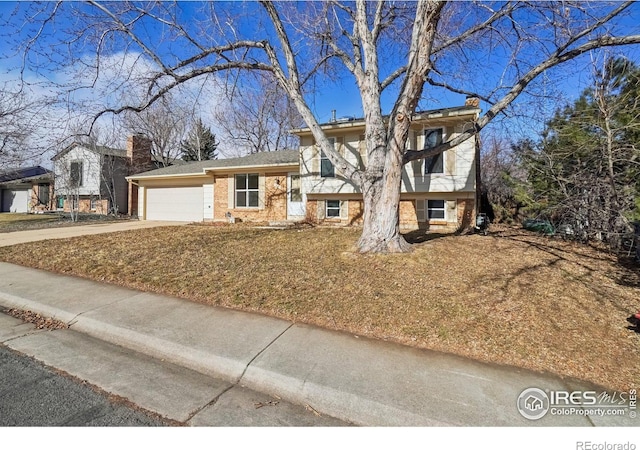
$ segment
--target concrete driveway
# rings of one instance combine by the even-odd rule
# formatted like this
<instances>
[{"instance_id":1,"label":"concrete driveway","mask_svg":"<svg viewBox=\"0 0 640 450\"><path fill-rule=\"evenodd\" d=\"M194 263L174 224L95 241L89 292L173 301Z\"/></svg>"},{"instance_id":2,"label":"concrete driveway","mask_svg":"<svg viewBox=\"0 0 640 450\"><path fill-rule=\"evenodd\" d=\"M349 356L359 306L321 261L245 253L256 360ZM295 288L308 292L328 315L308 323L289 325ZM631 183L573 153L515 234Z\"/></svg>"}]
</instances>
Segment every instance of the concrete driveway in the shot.
<instances>
[{"instance_id":1,"label":"concrete driveway","mask_svg":"<svg viewBox=\"0 0 640 450\"><path fill-rule=\"evenodd\" d=\"M47 228L32 230L19 231L4 233L0 233L0 247L13 245L22 243L53 239L59 239L80 236L97 234L156 227L163 226L173 226L184 225L188 222L150 221L126 220L128 221L83 225L54 228Z\"/></svg>"}]
</instances>

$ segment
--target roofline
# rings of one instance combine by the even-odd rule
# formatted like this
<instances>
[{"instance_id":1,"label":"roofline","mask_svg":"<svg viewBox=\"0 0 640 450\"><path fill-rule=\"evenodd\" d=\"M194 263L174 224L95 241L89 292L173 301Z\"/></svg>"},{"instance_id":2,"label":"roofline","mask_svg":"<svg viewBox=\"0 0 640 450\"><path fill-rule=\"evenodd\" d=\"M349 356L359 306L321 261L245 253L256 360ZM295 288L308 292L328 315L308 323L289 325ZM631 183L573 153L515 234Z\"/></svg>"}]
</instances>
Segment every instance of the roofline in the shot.
<instances>
[{"instance_id":1,"label":"roofline","mask_svg":"<svg viewBox=\"0 0 640 450\"><path fill-rule=\"evenodd\" d=\"M415 113L412 121L429 119L448 118L453 118L455 117L477 115L481 112L481 108L471 107L460 109L457 107L452 108L444 108L439 110L427 111ZM358 119L343 121L339 121L330 123L320 124L320 128L323 130L339 130L349 128L354 128L366 126L365 118L360 118ZM304 128L292 129L290 133L298 135L308 135L312 134L311 130L308 126ZM388 120L388 115L383 118Z\"/></svg>"},{"instance_id":2,"label":"roofline","mask_svg":"<svg viewBox=\"0 0 640 450\"><path fill-rule=\"evenodd\" d=\"M270 168L289 167L299 167L299 163L290 162L292 163L279 163L273 164L251 165L230 166L214 167L204 167L201 172L171 174L149 175L144 175L138 176L132 175L124 178L129 181L134 180L147 179L168 178L191 177L201 177L206 176L208 172L234 171L240 169Z\"/></svg>"},{"instance_id":3,"label":"roofline","mask_svg":"<svg viewBox=\"0 0 640 450\"><path fill-rule=\"evenodd\" d=\"M203 172L188 173L172 174L156 175L138 176L133 175L124 177L128 181L144 179L170 178L177 178L200 177L206 177L206 173L203 169Z\"/></svg>"},{"instance_id":4,"label":"roofline","mask_svg":"<svg viewBox=\"0 0 640 450\"><path fill-rule=\"evenodd\" d=\"M108 152L102 152L96 148L92 148L91 145L77 141L74 141L54 155L50 160L55 161L73 149L73 148L80 147L93 153L98 154L108 155L121 158L129 158L126 155L126 149L120 149L112 148L104 146L97 146L111 151L120 152L125 152L125 155L118 155Z\"/></svg>"}]
</instances>

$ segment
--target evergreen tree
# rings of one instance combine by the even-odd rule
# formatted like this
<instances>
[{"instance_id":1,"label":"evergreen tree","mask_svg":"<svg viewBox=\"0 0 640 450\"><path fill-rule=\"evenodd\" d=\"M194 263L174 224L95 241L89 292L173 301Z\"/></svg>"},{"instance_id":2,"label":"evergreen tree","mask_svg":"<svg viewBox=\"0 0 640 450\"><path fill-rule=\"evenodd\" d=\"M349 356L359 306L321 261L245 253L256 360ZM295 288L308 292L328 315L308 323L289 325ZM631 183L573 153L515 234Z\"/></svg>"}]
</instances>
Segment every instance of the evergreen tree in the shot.
<instances>
[{"instance_id":1,"label":"evergreen tree","mask_svg":"<svg viewBox=\"0 0 640 450\"><path fill-rule=\"evenodd\" d=\"M555 222L569 224L582 239L606 240L617 246L621 235L631 230L630 221L639 219L640 167L640 103L638 95L640 91L640 69L631 62L621 59L612 59L605 62L596 75L594 85L588 89L572 104L558 111L548 123L540 143L521 152L528 171L528 182L536 202L532 212L545 216Z\"/></svg>"},{"instance_id":2,"label":"evergreen tree","mask_svg":"<svg viewBox=\"0 0 640 450\"><path fill-rule=\"evenodd\" d=\"M211 131L210 127L205 127L201 119L198 119L188 134L186 139L181 142L182 159L185 161L199 161L217 159L217 155L216 151L218 146L215 136Z\"/></svg>"}]
</instances>

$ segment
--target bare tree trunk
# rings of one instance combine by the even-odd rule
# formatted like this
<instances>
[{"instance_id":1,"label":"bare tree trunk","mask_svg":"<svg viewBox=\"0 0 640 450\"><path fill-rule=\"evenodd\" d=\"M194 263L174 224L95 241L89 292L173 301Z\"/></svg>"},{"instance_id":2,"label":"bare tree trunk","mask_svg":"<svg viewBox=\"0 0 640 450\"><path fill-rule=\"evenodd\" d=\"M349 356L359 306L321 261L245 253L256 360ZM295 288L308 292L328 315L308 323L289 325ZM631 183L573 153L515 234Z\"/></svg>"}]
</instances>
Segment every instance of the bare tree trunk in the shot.
<instances>
[{"instance_id":1,"label":"bare tree trunk","mask_svg":"<svg viewBox=\"0 0 640 450\"><path fill-rule=\"evenodd\" d=\"M364 207L363 228L361 236L357 244L359 251L363 253L388 253L409 252L412 247L404 238L400 232L399 225L400 188L403 165L388 160L382 177L366 176L362 182ZM387 153L387 160L397 158L402 159L402 155L398 152L391 151Z\"/></svg>"}]
</instances>

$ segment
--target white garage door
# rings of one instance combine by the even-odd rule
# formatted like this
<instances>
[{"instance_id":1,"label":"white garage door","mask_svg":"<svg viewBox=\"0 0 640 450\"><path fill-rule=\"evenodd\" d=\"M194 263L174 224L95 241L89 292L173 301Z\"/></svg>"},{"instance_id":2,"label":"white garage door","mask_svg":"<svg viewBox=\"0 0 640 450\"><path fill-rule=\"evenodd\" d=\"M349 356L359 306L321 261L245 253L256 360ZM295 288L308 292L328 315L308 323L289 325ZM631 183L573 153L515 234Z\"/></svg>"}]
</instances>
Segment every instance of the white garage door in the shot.
<instances>
[{"instance_id":1,"label":"white garage door","mask_svg":"<svg viewBox=\"0 0 640 450\"><path fill-rule=\"evenodd\" d=\"M155 187L146 189L146 220L152 220L183 221L203 221L203 189L201 185L194 187L177 187L163 188Z\"/></svg>"},{"instance_id":2,"label":"white garage door","mask_svg":"<svg viewBox=\"0 0 640 450\"><path fill-rule=\"evenodd\" d=\"M7 189L2 191L2 212L28 212L29 190L27 189Z\"/></svg>"}]
</instances>

